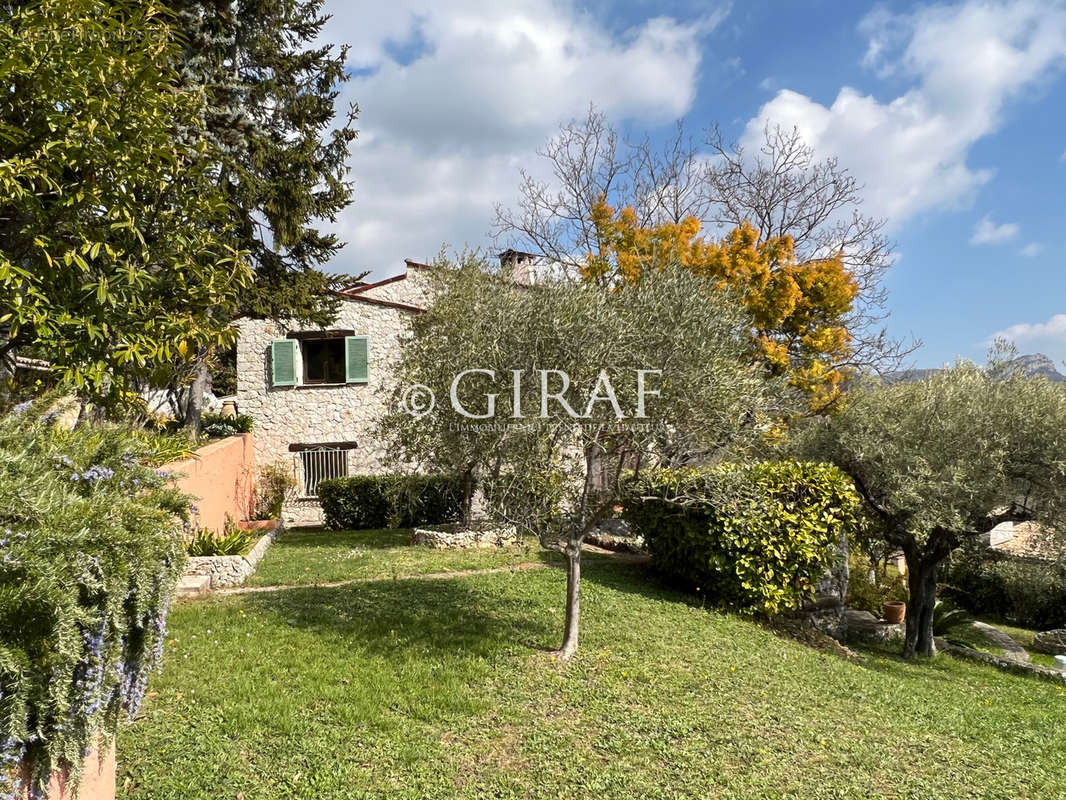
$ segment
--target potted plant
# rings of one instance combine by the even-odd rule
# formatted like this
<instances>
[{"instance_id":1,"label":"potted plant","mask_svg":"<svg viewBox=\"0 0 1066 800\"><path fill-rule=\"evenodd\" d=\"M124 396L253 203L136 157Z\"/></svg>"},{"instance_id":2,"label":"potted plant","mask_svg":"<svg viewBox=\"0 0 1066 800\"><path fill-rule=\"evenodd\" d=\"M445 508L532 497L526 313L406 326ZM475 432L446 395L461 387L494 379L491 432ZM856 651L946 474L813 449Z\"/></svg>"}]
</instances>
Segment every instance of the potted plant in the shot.
<instances>
[{"instance_id":1,"label":"potted plant","mask_svg":"<svg viewBox=\"0 0 1066 800\"><path fill-rule=\"evenodd\" d=\"M898 624L904 621L906 610L906 606L905 602L897 600L886 600L883 604L883 616L886 621L891 624Z\"/></svg>"}]
</instances>

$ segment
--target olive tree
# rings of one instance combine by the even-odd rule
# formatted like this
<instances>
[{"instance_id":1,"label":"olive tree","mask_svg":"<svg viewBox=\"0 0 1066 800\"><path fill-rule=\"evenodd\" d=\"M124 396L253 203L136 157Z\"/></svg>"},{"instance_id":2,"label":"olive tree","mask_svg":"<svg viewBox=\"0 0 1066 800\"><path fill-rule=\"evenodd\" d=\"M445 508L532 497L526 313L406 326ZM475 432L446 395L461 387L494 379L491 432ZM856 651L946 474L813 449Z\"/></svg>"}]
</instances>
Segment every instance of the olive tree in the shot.
<instances>
[{"instance_id":1,"label":"olive tree","mask_svg":"<svg viewBox=\"0 0 1066 800\"><path fill-rule=\"evenodd\" d=\"M566 622L560 657L567 660L578 648L582 543L589 533L611 513L619 498L619 473L648 463L710 461L732 455L759 436L763 419L775 396L754 359L743 313L735 299L680 267L659 271L636 283L608 291L586 283L556 282L524 287L491 272L474 258L453 270L441 270L442 292L429 312L417 319L401 360L394 407L387 422L396 456L420 467L460 472L483 483L487 506L511 524L538 536L543 546L561 552L567 561ZM435 394L435 408L412 406L412 385L423 385Z\"/></svg>"},{"instance_id":2,"label":"olive tree","mask_svg":"<svg viewBox=\"0 0 1066 800\"><path fill-rule=\"evenodd\" d=\"M882 538L905 555L909 592L904 655L933 655L933 618L939 565L962 543L988 533L996 525L1007 520L1030 519L1061 530L1066 518L1066 389L1045 379L1010 371L998 356L986 368L963 362L917 381L860 387L853 392L846 408L839 415L820 421L801 441L816 455L836 464L851 477Z\"/></svg>"}]
</instances>

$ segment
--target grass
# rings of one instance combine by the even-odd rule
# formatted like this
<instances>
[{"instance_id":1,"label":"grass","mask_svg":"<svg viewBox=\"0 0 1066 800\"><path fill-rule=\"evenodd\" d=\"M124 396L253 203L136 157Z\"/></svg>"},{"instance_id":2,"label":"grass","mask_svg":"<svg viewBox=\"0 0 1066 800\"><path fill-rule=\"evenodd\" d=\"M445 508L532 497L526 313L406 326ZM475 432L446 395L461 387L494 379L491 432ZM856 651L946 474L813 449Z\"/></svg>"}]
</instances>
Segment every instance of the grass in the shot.
<instances>
[{"instance_id":1,"label":"grass","mask_svg":"<svg viewBox=\"0 0 1066 800\"><path fill-rule=\"evenodd\" d=\"M386 560L375 567L382 580L333 588L307 587L181 603L173 610L164 668L152 681L152 693L135 725L119 734L120 796L155 800L209 798L637 798L867 798L1066 797L1066 691L1056 686L946 657L917 665L874 651L850 662L803 647L742 618L707 610L649 579L639 565L592 559L585 567L582 646L574 663L557 665L543 651L558 644L562 626L564 574L556 568L445 579L391 581ZM305 577L315 560L292 544L271 549L262 575ZM325 538L309 538L321 556L318 566L333 579L343 574ZM388 551L400 537L379 532L365 535ZM368 563L348 559L349 576L368 577ZM500 553L463 553L480 564L495 565ZM437 572L436 555L420 563L426 572ZM300 556L299 568L274 562Z\"/></svg>"},{"instance_id":2,"label":"grass","mask_svg":"<svg viewBox=\"0 0 1066 800\"><path fill-rule=\"evenodd\" d=\"M512 566L525 562L545 562L556 554L542 550L533 543L524 547L503 548L487 550L437 550L426 547L409 546L410 530L327 531L314 529L286 532L276 541L256 572L247 583L253 586L282 585L310 585L350 579L383 578L405 575Z\"/></svg>"}]
</instances>

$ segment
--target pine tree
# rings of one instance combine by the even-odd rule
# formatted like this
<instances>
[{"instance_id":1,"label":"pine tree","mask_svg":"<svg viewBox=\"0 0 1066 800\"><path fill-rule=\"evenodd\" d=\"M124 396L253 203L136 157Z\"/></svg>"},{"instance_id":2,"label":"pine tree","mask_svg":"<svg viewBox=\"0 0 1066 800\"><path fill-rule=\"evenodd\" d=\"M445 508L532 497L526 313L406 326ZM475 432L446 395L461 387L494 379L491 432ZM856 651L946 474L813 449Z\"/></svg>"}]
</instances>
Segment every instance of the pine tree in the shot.
<instances>
[{"instance_id":1,"label":"pine tree","mask_svg":"<svg viewBox=\"0 0 1066 800\"><path fill-rule=\"evenodd\" d=\"M358 276L330 274L323 268L343 245L335 234L321 229L351 201L352 189L345 164L358 110L353 103L339 119L334 110L340 87L348 78L344 63L347 49L318 43L319 35L328 18L322 12L323 0L176 0L170 5L175 14L174 26L186 43L178 69L186 85L203 87L209 104L202 132L223 156L218 168L218 182L231 203L236 240L233 245L247 252L255 275L252 287L241 295L240 315L289 319L326 326L334 320L339 302L332 290L351 284ZM206 352L193 375L186 424L198 428L200 400L207 381Z\"/></svg>"}]
</instances>

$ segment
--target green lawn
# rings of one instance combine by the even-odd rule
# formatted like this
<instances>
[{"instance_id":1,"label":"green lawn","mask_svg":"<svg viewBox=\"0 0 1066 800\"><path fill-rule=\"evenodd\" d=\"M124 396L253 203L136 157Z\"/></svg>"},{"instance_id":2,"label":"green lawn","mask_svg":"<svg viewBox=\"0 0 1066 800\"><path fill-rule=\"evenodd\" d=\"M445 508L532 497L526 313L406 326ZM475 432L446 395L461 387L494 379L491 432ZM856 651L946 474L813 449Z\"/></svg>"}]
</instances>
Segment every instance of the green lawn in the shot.
<instances>
[{"instance_id":1,"label":"green lawn","mask_svg":"<svg viewBox=\"0 0 1066 800\"><path fill-rule=\"evenodd\" d=\"M439 550L409 546L410 530L327 531L312 529L287 532L280 536L247 584L254 586L279 585L309 585L358 578L388 577L514 565L525 562L543 562L555 554L540 549L534 541L528 546L485 550Z\"/></svg>"},{"instance_id":2,"label":"green lawn","mask_svg":"<svg viewBox=\"0 0 1066 800\"><path fill-rule=\"evenodd\" d=\"M321 568L321 579L380 574L383 580L334 588L303 588L186 602L174 608L165 662L138 721L119 735L120 796L161 800L172 798L616 798L763 797L1050 798L1066 796L1066 692L1057 686L946 657L919 666L871 652L852 663L808 649L739 617L704 610L651 581L640 566L593 558L585 569L583 647L576 661L564 668L544 656L561 635L564 574L557 568L429 580L392 581L388 559L373 567L355 557L340 565L325 533L314 547L283 539L267 556L261 579L288 580ZM461 553L463 567L498 564L500 553ZM388 533L347 535L349 550L363 537L388 545ZM428 563L449 554L428 554L420 572L440 571ZM277 563L299 557L300 567Z\"/></svg>"}]
</instances>

